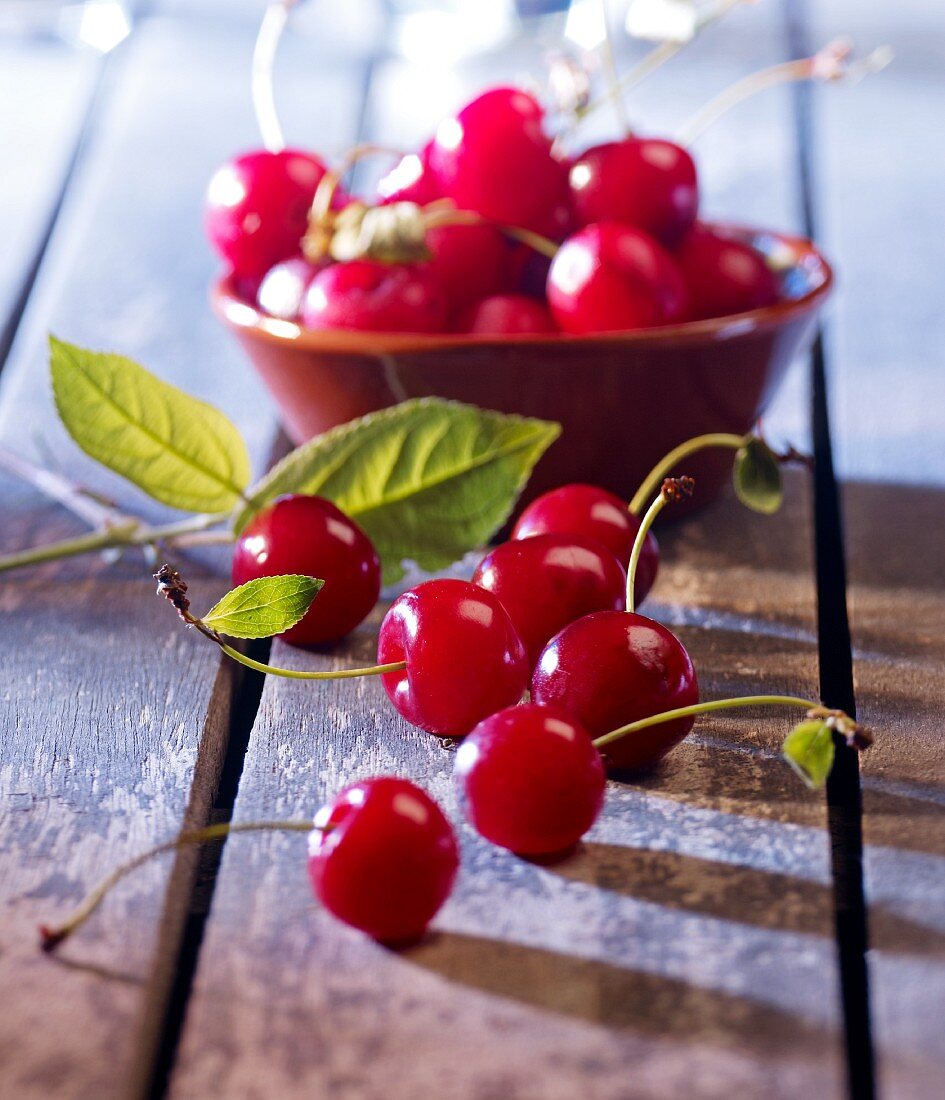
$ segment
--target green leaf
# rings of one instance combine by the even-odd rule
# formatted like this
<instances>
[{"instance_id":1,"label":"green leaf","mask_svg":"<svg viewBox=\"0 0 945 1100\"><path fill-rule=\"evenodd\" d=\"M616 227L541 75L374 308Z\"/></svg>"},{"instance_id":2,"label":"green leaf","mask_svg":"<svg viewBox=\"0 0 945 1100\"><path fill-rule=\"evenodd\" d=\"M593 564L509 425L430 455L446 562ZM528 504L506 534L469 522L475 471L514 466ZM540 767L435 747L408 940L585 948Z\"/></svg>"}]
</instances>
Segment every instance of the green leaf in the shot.
<instances>
[{"instance_id":1,"label":"green leaf","mask_svg":"<svg viewBox=\"0 0 945 1100\"><path fill-rule=\"evenodd\" d=\"M272 636L284 632L298 623L306 613L324 584L323 580L301 575L283 575L254 579L228 592L203 618L203 623L220 633L236 638L252 639Z\"/></svg>"},{"instance_id":2,"label":"green leaf","mask_svg":"<svg viewBox=\"0 0 945 1100\"><path fill-rule=\"evenodd\" d=\"M217 513L231 511L240 503L251 473L246 445L232 422L213 406L192 397L162 381L128 358L84 349L50 337L50 362L53 392L58 413L73 439L87 454L124 477L162 503L186 511Z\"/></svg>"},{"instance_id":3,"label":"green leaf","mask_svg":"<svg viewBox=\"0 0 945 1100\"><path fill-rule=\"evenodd\" d=\"M736 494L743 504L755 511L770 515L778 511L783 501L783 490L780 464L777 457L761 437L753 437L747 444L738 450L733 469L733 481Z\"/></svg>"},{"instance_id":4,"label":"green leaf","mask_svg":"<svg viewBox=\"0 0 945 1100\"><path fill-rule=\"evenodd\" d=\"M446 567L487 541L506 520L535 463L560 433L559 424L480 410L471 406L429 398L409 401L331 430L296 449L249 492L251 505L235 518L239 531L256 511L282 493L299 492L326 496L360 524L374 542L383 563L386 583L403 576L402 561L409 559L430 572Z\"/></svg>"},{"instance_id":5,"label":"green leaf","mask_svg":"<svg viewBox=\"0 0 945 1100\"><path fill-rule=\"evenodd\" d=\"M835 752L832 730L826 722L820 719L808 719L795 727L785 740L782 747L783 754L786 760L808 786L815 789L823 786L832 768Z\"/></svg>"}]
</instances>

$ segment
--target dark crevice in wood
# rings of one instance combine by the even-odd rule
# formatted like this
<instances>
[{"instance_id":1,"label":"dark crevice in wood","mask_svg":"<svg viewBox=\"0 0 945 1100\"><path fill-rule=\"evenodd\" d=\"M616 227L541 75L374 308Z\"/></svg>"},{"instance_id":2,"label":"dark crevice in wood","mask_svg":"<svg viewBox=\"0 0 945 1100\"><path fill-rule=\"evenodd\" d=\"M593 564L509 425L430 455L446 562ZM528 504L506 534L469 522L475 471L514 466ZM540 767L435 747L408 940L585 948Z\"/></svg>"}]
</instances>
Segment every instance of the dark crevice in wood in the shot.
<instances>
[{"instance_id":1,"label":"dark crevice in wood","mask_svg":"<svg viewBox=\"0 0 945 1100\"><path fill-rule=\"evenodd\" d=\"M154 978L146 1000L144 1041L130 1095L141 1100L158 1100L166 1094L183 1026L226 841L222 840L179 852L169 884L162 928L162 940L172 941L167 949L158 951ZM200 752L210 757L201 773L201 760L195 770L194 792L209 785L213 793L211 804L196 808L192 797L186 828L231 821L245 759L264 684L264 674L233 665L224 657L226 664L220 672L229 683L230 698L222 737L206 730ZM271 644L269 639L249 644L248 654L259 661L268 661Z\"/></svg>"},{"instance_id":2,"label":"dark crevice in wood","mask_svg":"<svg viewBox=\"0 0 945 1100\"><path fill-rule=\"evenodd\" d=\"M862 801L858 755L838 738L835 764L827 785L827 798L836 931L849 1091L854 1100L871 1100L875 1095L875 1071L870 1012L867 954L869 943L863 876ZM825 704L855 714L852 648L847 605L847 580L840 496L834 469L828 404L826 355L822 337L819 333L811 355L811 410L814 456L814 517L820 693ZM813 149L813 105L810 85L796 84L792 91L796 134L801 205L805 234L816 239L818 229L815 204ZM792 57L800 58L810 53L806 0L788 0L785 6L788 48Z\"/></svg>"},{"instance_id":3,"label":"dark crevice in wood","mask_svg":"<svg viewBox=\"0 0 945 1100\"><path fill-rule=\"evenodd\" d=\"M114 66L114 54L107 54L100 62L88 100L84 117L44 227L34 249L31 260L23 276L20 288L0 329L0 372L8 359L63 207L68 192L94 138L103 107L107 101L110 82L110 71ZM126 42L120 49L128 48Z\"/></svg>"}]
</instances>

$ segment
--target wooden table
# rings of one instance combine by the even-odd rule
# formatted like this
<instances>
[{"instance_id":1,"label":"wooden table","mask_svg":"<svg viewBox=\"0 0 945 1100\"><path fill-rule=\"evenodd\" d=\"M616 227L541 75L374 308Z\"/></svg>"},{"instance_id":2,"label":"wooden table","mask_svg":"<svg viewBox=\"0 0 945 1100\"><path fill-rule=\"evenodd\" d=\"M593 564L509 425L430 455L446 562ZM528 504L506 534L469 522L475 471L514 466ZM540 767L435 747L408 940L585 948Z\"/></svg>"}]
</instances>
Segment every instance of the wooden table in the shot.
<instances>
[{"instance_id":1,"label":"wooden table","mask_svg":"<svg viewBox=\"0 0 945 1100\"><path fill-rule=\"evenodd\" d=\"M0 776L0 1097L33 1097L528 1098L940 1096L945 1086L945 757L942 728L945 603L945 382L942 309L941 148L943 25L926 0L872 6L841 0L814 5L768 1L734 16L633 97L646 128L662 133L731 78L849 31L867 48L889 40L900 55L892 69L855 89L780 90L745 104L699 144L709 212L815 233L840 266L840 287L813 360L797 364L769 416L769 433L814 448L815 472L791 477L784 512L762 521L726 500L665 537L664 569L648 610L677 628L700 668L705 694L774 689L813 694L859 713L878 736L862 763L842 752L825 797L806 792L776 760L784 719L707 720L654 776L611 788L605 814L578 855L558 867L535 866L490 847L463 828L463 878L426 943L392 954L335 922L311 902L298 837L244 838L153 863L128 880L55 960L37 952L35 924L65 912L106 869L186 825L308 814L347 780L389 770L417 777L456 815L449 752L392 716L376 683L338 682L320 690L241 673L180 627L152 593L148 568L133 556L115 565L87 558L7 575L0 582L2 637ZM0 258L0 443L60 467L131 507L148 505L82 459L57 427L46 389L45 334L122 351L227 410L245 433L261 469L276 433L272 405L204 303L214 264L200 234L201 192L216 162L254 140L246 74L259 4L245 0L141 3L130 38L105 60L49 42L0 41L0 195L8 234ZM318 23L303 20L285 44L279 81L288 133L329 153L365 136L416 143L449 107L492 74L521 72L522 51L420 71L385 53L385 7L342 5ZM76 520L4 475L2 552L81 530ZM330 657L271 646L276 664L340 666L372 656L374 619ZM189 578L207 601L226 586L222 561L206 560Z\"/></svg>"}]
</instances>

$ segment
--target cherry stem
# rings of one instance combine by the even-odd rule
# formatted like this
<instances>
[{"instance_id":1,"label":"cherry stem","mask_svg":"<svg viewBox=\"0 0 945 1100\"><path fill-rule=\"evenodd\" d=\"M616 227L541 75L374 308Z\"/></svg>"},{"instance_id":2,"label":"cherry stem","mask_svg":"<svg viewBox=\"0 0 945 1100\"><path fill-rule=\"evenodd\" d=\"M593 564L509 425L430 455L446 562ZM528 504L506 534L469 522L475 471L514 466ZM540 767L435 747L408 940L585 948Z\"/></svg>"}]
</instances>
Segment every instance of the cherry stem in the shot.
<instances>
[{"instance_id":1,"label":"cherry stem","mask_svg":"<svg viewBox=\"0 0 945 1100\"><path fill-rule=\"evenodd\" d=\"M254 660L227 644L213 631L198 620L193 624L216 643L224 653L235 661L259 672L290 679L307 680L334 680L359 678L385 674L406 670L406 661L393 662L366 667L333 671L300 671L273 666Z\"/></svg>"},{"instance_id":2,"label":"cherry stem","mask_svg":"<svg viewBox=\"0 0 945 1100\"><path fill-rule=\"evenodd\" d=\"M703 449L714 447L728 448L736 451L750 441L752 434L742 435L727 433L708 433L685 441L669 452L656 464L643 481L628 505L629 510L633 515L638 515L662 482L683 459Z\"/></svg>"},{"instance_id":3,"label":"cherry stem","mask_svg":"<svg viewBox=\"0 0 945 1100\"><path fill-rule=\"evenodd\" d=\"M364 143L353 147L342 157L338 163L328 170L319 182L310 208L309 219L310 223L323 226L327 224L335 194L344 177L353 166L366 157L375 155L402 156L402 151L389 147L376 144Z\"/></svg>"},{"instance_id":4,"label":"cherry stem","mask_svg":"<svg viewBox=\"0 0 945 1100\"><path fill-rule=\"evenodd\" d=\"M630 137L632 132L628 114L623 100L620 80L615 58L608 0L599 0L603 36L600 46L600 50L608 82L608 96L613 105L618 124L625 138Z\"/></svg>"},{"instance_id":5,"label":"cherry stem","mask_svg":"<svg viewBox=\"0 0 945 1100\"><path fill-rule=\"evenodd\" d=\"M284 149L285 141L275 102L273 82L273 69L276 55L291 9L298 0L269 0L258 31L253 53L251 74L251 95L257 123L266 151L277 153Z\"/></svg>"},{"instance_id":6,"label":"cherry stem","mask_svg":"<svg viewBox=\"0 0 945 1100\"><path fill-rule=\"evenodd\" d=\"M197 536L228 518L228 513L196 515L185 520L162 526L149 526L136 518L125 516L113 520L102 530L0 557L0 573L49 561L100 551L130 547L147 547L159 544L184 547L223 540L224 532L213 532L214 538ZM226 535L226 541L232 541L232 536Z\"/></svg>"},{"instance_id":7,"label":"cherry stem","mask_svg":"<svg viewBox=\"0 0 945 1100\"><path fill-rule=\"evenodd\" d=\"M881 47L857 63L851 60L853 47L844 39L836 39L810 57L778 64L738 80L712 99L683 125L677 139L680 145L689 146L723 115L740 102L762 90L782 84L810 80L834 83L849 79L856 79L883 69L893 57L888 47Z\"/></svg>"},{"instance_id":8,"label":"cherry stem","mask_svg":"<svg viewBox=\"0 0 945 1100\"><path fill-rule=\"evenodd\" d=\"M315 827L311 821L256 821L235 823L224 822L181 833L175 838L148 849L113 870L92 889L68 918L62 923L56 926L41 925L39 929L42 949L47 952L51 952L85 922L96 910L113 887L130 873L157 855L187 846L200 844L235 833L254 831L286 831L311 832Z\"/></svg>"},{"instance_id":9,"label":"cherry stem","mask_svg":"<svg viewBox=\"0 0 945 1100\"><path fill-rule=\"evenodd\" d=\"M647 535L657 516L667 504L680 501L692 495L695 483L693 478L683 476L676 478L667 478L663 481L659 494L653 501L642 519L633 544L627 572L626 604L628 612L633 613L635 605L635 577L639 561Z\"/></svg>"},{"instance_id":10,"label":"cherry stem","mask_svg":"<svg viewBox=\"0 0 945 1100\"><path fill-rule=\"evenodd\" d=\"M685 48L703 29L720 19L731 10L747 0L720 0L717 4L700 15L692 39L679 41L671 40L662 42L645 55L640 62L618 79L618 92L625 94L646 79ZM609 95L593 100L576 112L578 124L609 101Z\"/></svg>"}]
</instances>

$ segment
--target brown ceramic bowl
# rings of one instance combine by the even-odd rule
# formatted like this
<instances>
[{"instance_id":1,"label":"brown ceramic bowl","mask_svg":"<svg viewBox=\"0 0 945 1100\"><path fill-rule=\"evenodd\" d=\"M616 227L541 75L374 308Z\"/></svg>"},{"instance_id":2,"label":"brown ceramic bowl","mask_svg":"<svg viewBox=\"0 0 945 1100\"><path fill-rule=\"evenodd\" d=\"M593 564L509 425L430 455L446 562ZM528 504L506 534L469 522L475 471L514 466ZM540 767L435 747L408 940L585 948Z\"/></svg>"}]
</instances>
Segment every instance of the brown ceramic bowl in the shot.
<instances>
[{"instance_id":1,"label":"brown ceramic bowl","mask_svg":"<svg viewBox=\"0 0 945 1100\"><path fill-rule=\"evenodd\" d=\"M622 334L489 337L312 331L266 316L237 296L227 278L212 288L213 307L236 334L279 406L288 434L296 444L348 420L408 398L431 395L560 422L564 432L540 462L528 486L527 499L565 482L582 481L603 485L627 499L659 457L687 438L706 432L746 432L767 407L793 357L809 345L817 316L832 284L831 268L812 242L779 233L727 226L726 230L757 246L782 273L783 299L771 306L732 316ZM731 453L709 450L687 460L685 472L698 478L697 499L703 503L716 495L730 474Z\"/></svg>"}]
</instances>

